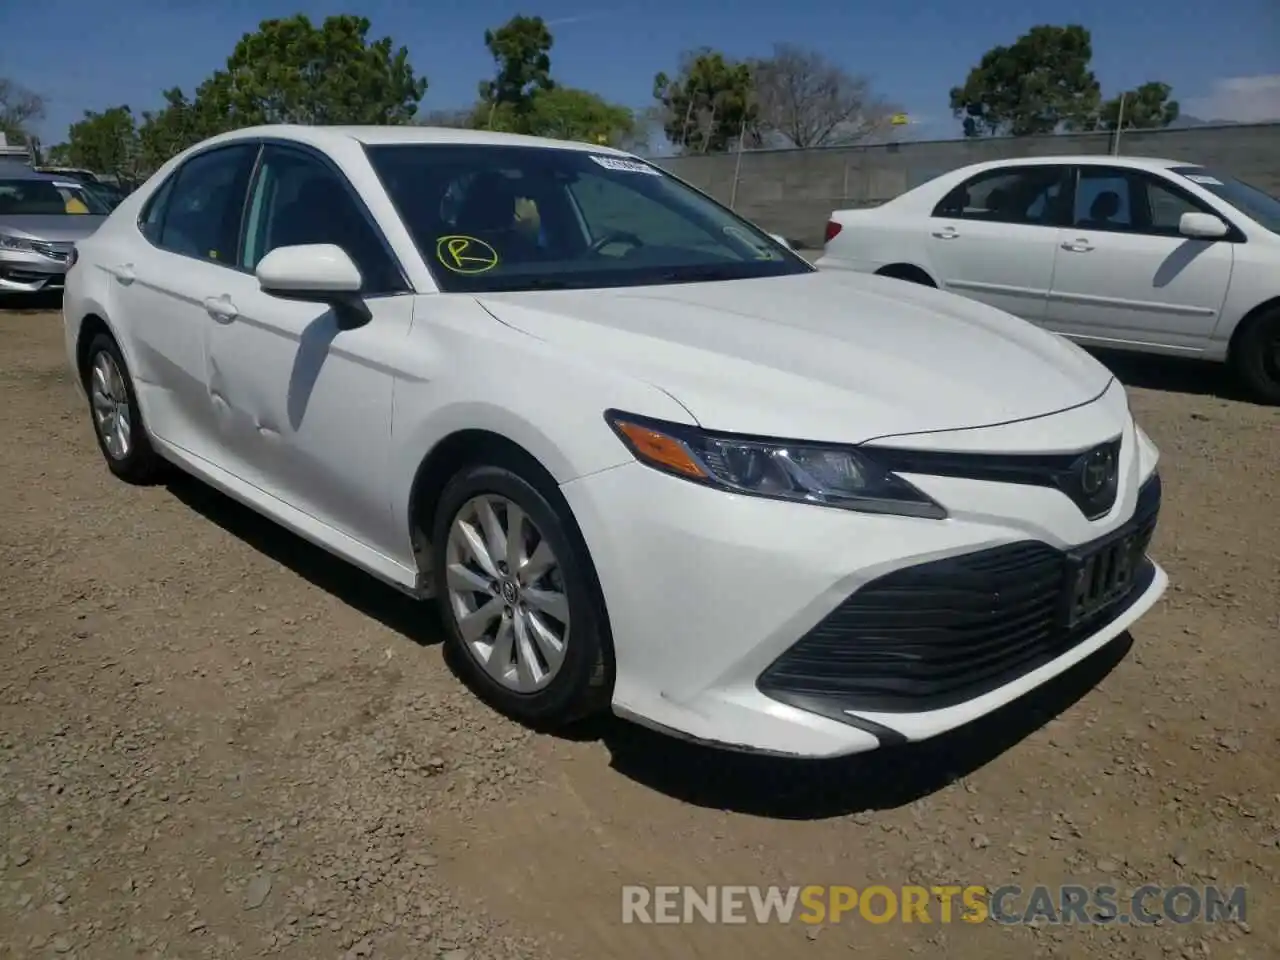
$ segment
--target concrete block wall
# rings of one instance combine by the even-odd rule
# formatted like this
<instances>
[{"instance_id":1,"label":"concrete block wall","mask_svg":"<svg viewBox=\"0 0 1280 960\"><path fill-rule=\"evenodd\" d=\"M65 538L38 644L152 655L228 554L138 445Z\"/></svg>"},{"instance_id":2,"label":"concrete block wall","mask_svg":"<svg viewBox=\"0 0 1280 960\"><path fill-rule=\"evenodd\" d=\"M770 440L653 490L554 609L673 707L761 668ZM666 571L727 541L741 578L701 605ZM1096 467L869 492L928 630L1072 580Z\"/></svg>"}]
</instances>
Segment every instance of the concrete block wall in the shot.
<instances>
[{"instance_id":1,"label":"concrete block wall","mask_svg":"<svg viewBox=\"0 0 1280 960\"><path fill-rule=\"evenodd\" d=\"M821 246L823 227L832 209L877 205L934 176L967 164L1008 157L1095 154L1111 153L1111 134L1081 134L1038 137L918 142L799 150L751 151L743 154L735 188L736 154L654 159L656 163L726 203L732 201L736 210L764 228L802 242L806 246ZM1202 164L1243 179L1275 194L1280 194L1280 123L1125 132L1119 145L1121 154L1164 158Z\"/></svg>"}]
</instances>

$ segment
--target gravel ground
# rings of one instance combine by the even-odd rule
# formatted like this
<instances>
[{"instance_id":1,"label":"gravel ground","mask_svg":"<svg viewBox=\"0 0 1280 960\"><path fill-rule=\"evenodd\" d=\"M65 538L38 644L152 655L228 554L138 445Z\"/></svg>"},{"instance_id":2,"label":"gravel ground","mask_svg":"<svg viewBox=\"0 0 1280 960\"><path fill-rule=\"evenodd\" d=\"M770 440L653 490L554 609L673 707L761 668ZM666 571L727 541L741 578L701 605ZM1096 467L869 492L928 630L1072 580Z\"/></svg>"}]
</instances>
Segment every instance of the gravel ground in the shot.
<instances>
[{"instance_id":1,"label":"gravel ground","mask_svg":"<svg viewBox=\"0 0 1280 960\"><path fill-rule=\"evenodd\" d=\"M190 480L140 491L113 481L97 455L87 414L64 371L60 321L53 312L0 312L0 889L0 957L567 958L755 958L933 955L990 960L1042 957L1274 957L1280 955L1280 661L1275 652L1280 629L1280 412L1226 399L1219 374L1193 365L1117 363L1141 420L1162 449L1168 501L1154 549L1173 579L1167 598L1128 636L1055 684L970 729L909 750L825 764L789 763L708 752L607 720L570 739L535 735L491 713L460 686L442 659L433 611L395 594ZM859 918L834 926L621 925L621 884L913 883L1004 884L1246 884L1248 922L1126 927L870 924Z\"/></svg>"}]
</instances>

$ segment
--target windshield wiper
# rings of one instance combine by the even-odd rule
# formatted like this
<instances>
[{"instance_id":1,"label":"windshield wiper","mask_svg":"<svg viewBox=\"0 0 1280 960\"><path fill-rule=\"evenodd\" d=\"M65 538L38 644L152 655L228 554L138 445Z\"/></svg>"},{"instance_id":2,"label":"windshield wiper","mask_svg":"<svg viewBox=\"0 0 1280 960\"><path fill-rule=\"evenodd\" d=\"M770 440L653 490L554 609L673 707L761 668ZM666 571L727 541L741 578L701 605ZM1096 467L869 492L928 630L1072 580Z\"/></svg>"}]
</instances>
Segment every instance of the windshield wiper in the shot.
<instances>
[{"instance_id":1,"label":"windshield wiper","mask_svg":"<svg viewBox=\"0 0 1280 960\"><path fill-rule=\"evenodd\" d=\"M730 280L742 278L739 269L721 267L718 268L678 269L662 274L659 278L659 282L704 282Z\"/></svg>"}]
</instances>

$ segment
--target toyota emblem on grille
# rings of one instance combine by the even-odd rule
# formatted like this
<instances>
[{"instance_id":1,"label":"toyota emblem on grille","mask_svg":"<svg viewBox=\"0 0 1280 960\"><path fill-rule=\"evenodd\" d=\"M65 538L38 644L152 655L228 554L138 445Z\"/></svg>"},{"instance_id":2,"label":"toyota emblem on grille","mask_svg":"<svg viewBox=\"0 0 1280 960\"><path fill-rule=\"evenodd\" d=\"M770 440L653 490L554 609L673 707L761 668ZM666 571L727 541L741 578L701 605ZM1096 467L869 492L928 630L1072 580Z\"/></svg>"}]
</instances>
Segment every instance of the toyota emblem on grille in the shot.
<instances>
[{"instance_id":1,"label":"toyota emblem on grille","mask_svg":"<svg viewBox=\"0 0 1280 960\"><path fill-rule=\"evenodd\" d=\"M1113 451L1105 446L1092 451L1083 458L1079 470L1079 480L1082 491L1088 496L1093 496L1099 493L1114 479L1116 471L1116 460Z\"/></svg>"}]
</instances>

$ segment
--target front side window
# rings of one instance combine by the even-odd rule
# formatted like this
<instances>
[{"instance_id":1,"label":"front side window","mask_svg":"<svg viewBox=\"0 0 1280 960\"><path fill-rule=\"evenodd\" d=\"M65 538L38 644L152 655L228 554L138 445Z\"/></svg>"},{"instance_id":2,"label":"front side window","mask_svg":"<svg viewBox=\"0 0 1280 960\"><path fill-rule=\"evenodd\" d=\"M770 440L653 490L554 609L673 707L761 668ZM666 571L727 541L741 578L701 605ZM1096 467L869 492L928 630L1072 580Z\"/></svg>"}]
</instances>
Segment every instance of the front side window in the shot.
<instances>
[{"instance_id":1,"label":"front side window","mask_svg":"<svg viewBox=\"0 0 1280 960\"><path fill-rule=\"evenodd\" d=\"M318 158L302 150L267 145L250 195L240 267L252 271L266 254L277 247L308 244L333 244L343 248L360 270L366 295L401 291L405 285L395 263L361 209L357 205L344 178Z\"/></svg>"},{"instance_id":2,"label":"front side window","mask_svg":"<svg viewBox=\"0 0 1280 960\"><path fill-rule=\"evenodd\" d=\"M934 217L1039 226L1056 226L1060 221L1061 203L1067 178L1067 168L1053 165L1036 165L1024 167L1004 167L977 174L951 191L937 206L933 212Z\"/></svg>"},{"instance_id":3,"label":"front side window","mask_svg":"<svg viewBox=\"0 0 1280 960\"><path fill-rule=\"evenodd\" d=\"M1082 230L1125 232L1176 238L1180 236L1180 222L1183 214L1190 212L1210 212L1208 208L1167 181L1144 170L1098 166L1081 166L1075 197L1073 225Z\"/></svg>"},{"instance_id":4,"label":"front side window","mask_svg":"<svg viewBox=\"0 0 1280 960\"><path fill-rule=\"evenodd\" d=\"M1172 167L1169 172L1195 183L1232 206L1271 232L1280 234L1280 199L1246 182L1203 167Z\"/></svg>"},{"instance_id":5,"label":"front side window","mask_svg":"<svg viewBox=\"0 0 1280 960\"><path fill-rule=\"evenodd\" d=\"M74 216L78 215L105 216L111 211L106 203L96 195L91 193L82 185L74 182L37 179L0 179L0 216Z\"/></svg>"},{"instance_id":6,"label":"front side window","mask_svg":"<svg viewBox=\"0 0 1280 960\"><path fill-rule=\"evenodd\" d=\"M442 290L462 292L607 287L769 277L811 272L813 268L754 226L656 168L639 161L574 149L458 144L372 146L367 149L372 164Z\"/></svg>"},{"instance_id":7,"label":"front side window","mask_svg":"<svg viewBox=\"0 0 1280 960\"><path fill-rule=\"evenodd\" d=\"M235 266L243 203L258 151L257 143L239 143L200 154L187 161L178 172L164 205L162 221L159 225L157 245L172 252L231 266Z\"/></svg>"}]
</instances>

